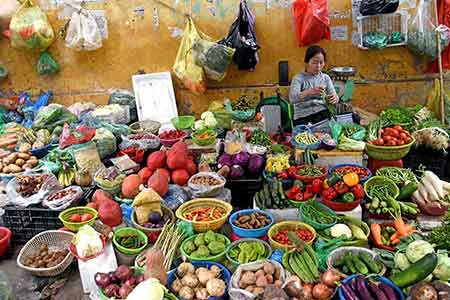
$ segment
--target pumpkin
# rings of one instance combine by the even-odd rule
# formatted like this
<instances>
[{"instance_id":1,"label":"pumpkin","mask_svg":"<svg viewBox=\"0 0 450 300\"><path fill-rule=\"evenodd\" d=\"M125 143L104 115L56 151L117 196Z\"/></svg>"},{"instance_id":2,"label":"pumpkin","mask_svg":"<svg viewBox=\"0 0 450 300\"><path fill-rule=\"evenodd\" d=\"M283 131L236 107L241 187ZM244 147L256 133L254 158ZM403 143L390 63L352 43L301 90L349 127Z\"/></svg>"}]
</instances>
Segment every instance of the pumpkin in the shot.
<instances>
[{"instance_id":1,"label":"pumpkin","mask_svg":"<svg viewBox=\"0 0 450 300\"><path fill-rule=\"evenodd\" d=\"M155 191L162 197L168 192L168 181L166 177L160 173L154 173L150 178L148 182L148 187L153 189Z\"/></svg>"},{"instance_id":2,"label":"pumpkin","mask_svg":"<svg viewBox=\"0 0 450 300\"><path fill-rule=\"evenodd\" d=\"M155 151L148 156L147 161L147 167L151 170L153 171L159 168L163 168L165 166L166 162L166 155L164 151Z\"/></svg>"},{"instance_id":3,"label":"pumpkin","mask_svg":"<svg viewBox=\"0 0 450 300\"><path fill-rule=\"evenodd\" d=\"M147 182L149 178L150 178L153 173L153 172L150 168L146 167L145 167L138 172L138 176L140 177L142 182Z\"/></svg>"},{"instance_id":4,"label":"pumpkin","mask_svg":"<svg viewBox=\"0 0 450 300\"><path fill-rule=\"evenodd\" d=\"M142 183L142 179L139 175L133 174L134 175L130 175L125 178L122 184L122 195L126 198L132 199L133 198L139 193L139 187Z\"/></svg>"},{"instance_id":5,"label":"pumpkin","mask_svg":"<svg viewBox=\"0 0 450 300\"><path fill-rule=\"evenodd\" d=\"M173 150L168 154L167 159L167 166L172 170L181 169L185 168L188 162L188 154L181 150Z\"/></svg>"},{"instance_id":6,"label":"pumpkin","mask_svg":"<svg viewBox=\"0 0 450 300\"><path fill-rule=\"evenodd\" d=\"M175 143L170 149L170 151L180 151L186 153L188 153L188 148L186 144L182 141L179 141Z\"/></svg>"},{"instance_id":7,"label":"pumpkin","mask_svg":"<svg viewBox=\"0 0 450 300\"><path fill-rule=\"evenodd\" d=\"M179 169L172 172L172 182L178 185L182 186L186 185L190 177L189 173L185 170L183 169Z\"/></svg>"}]
</instances>

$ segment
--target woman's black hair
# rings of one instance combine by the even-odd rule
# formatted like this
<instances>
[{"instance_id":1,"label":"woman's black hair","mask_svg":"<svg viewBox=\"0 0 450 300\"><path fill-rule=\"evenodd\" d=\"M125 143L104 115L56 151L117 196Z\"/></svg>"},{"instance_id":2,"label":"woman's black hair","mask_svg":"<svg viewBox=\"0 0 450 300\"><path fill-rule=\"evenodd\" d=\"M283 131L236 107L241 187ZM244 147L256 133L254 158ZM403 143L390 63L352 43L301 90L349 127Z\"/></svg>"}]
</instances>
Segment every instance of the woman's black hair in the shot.
<instances>
[{"instance_id":1,"label":"woman's black hair","mask_svg":"<svg viewBox=\"0 0 450 300\"><path fill-rule=\"evenodd\" d=\"M322 54L324 58L325 62L326 60L326 53L324 49L317 45L313 45L313 46L308 47L305 53L305 55L304 62L308 64L311 59L311 58L318 54Z\"/></svg>"}]
</instances>

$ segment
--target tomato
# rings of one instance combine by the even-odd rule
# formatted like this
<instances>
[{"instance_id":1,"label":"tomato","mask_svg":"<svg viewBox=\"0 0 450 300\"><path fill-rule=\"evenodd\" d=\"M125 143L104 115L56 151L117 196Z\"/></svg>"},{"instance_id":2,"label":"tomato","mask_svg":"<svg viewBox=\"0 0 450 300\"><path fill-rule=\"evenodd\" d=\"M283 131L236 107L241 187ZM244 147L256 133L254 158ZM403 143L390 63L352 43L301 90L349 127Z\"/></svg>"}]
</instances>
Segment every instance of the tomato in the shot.
<instances>
[{"instance_id":1,"label":"tomato","mask_svg":"<svg viewBox=\"0 0 450 300\"><path fill-rule=\"evenodd\" d=\"M404 142L407 144L411 143L412 139L411 137L406 137L408 138L404 139Z\"/></svg>"},{"instance_id":2,"label":"tomato","mask_svg":"<svg viewBox=\"0 0 450 300\"><path fill-rule=\"evenodd\" d=\"M380 145L380 146L384 144L384 140L381 138L379 138L375 140L374 143L376 145Z\"/></svg>"},{"instance_id":3,"label":"tomato","mask_svg":"<svg viewBox=\"0 0 450 300\"><path fill-rule=\"evenodd\" d=\"M402 131L404 129L399 125L397 125L393 127L395 129L399 131Z\"/></svg>"},{"instance_id":4,"label":"tomato","mask_svg":"<svg viewBox=\"0 0 450 300\"><path fill-rule=\"evenodd\" d=\"M96 210L98 209L97 204L93 202L89 202L86 206L87 207L92 208Z\"/></svg>"},{"instance_id":5,"label":"tomato","mask_svg":"<svg viewBox=\"0 0 450 300\"><path fill-rule=\"evenodd\" d=\"M383 135L385 132L385 130L383 129L380 130L381 135Z\"/></svg>"},{"instance_id":6,"label":"tomato","mask_svg":"<svg viewBox=\"0 0 450 300\"><path fill-rule=\"evenodd\" d=\"M404 145L405 144L404 140L399 140L397 143L398 146Z\"/></svg>"},{"instance_id":7,"label":"tomato","mask_svg":"<svg viewBox=\"0 0 450 300\"><path fill-rule=\"evenodd\" d=\"M74 222L76 223L81 222L81 215L79 214L74 214L70 216L69 219L70 222Z\"/></svg>"},{"instance_id":8,"label":"tomato","mask_svg":"<svg viewBox=\"0 0 450 300\"><path fill-rule=\"evenodd\" d=\"M81 222L85 222L90 220L90 218L91 220L93 216L89 213L86 213L82 215L81 218Z\"/></svg>"},{"instance_id":9,"label":"tomato","mask_svg":"<svg viewBox=\"0 0 450 300\"><path fill-rule=\"evenodd\" d=\"M385 145L390 146L395 146L396 144L396 142L392 140L388 141L389 142Z\"/></svg>"},{"instance_id":10,"label":"tomato","mask_svg":"<svg viewBox=\"0 0 450 300\"><path fill-rule=\"evenodd\" d=\"M405 132L401 132L399 135L399 137L400 139L405 140L408 136Z\"/></svg>"},{"instance_id":11,"label":"tomato","mask_svg":"<svg viewBox=\"0 0 450 300\"><path fill-rule=\"evenodd\" d=\"M399 131L395 129L393 129L392 128L391 133L392 136L397 138L399 135Z\"/></svg>"}]
</instances>

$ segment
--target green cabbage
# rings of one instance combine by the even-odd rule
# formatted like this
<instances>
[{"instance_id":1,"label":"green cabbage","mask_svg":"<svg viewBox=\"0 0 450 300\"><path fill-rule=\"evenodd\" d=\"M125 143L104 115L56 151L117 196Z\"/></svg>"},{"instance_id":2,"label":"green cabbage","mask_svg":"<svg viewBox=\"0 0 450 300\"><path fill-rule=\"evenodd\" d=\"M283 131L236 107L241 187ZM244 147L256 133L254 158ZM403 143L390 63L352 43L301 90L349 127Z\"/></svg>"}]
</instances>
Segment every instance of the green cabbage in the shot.
<instances>
[{"instance_id":1,"label":"green cabbage","mask_svg":"<svg viewBox=\"0 0 450 300\"><path fill-rule=\"evenodd\" d=\"M434 271L433 272L433 276L443 281L449 281L450 279L450 259L448 255L448 252L444 250L439 250L437 251L438 257L438 262L436 267Z\"/></svg>"},{"instance_id":2,"label":"green cabbage","mask_svg":"<svg viewBox=\"0 0 450 300\"><path fill-rule=\"evenodd\" d=\"M340 139L339 137L339 142L337 146L337 149L344 151L363 151L365 148L365 142L359 141L354 140L345 136L346 135L341 135Z\"/></svg>"},{"instance_id":3,"label":"green cabbage","mask_svg":"<svg viewBox=\"0 0 450 300\"><path fill-rule=\"evenodd\" d=\"M418 261L422 258L427 254L435 252L434 251L433 246L429 243L423 240L418 240L409 244L406 249L406 255L408 259L411 263L414 263Z\"/></svg>"},{"instance_id":4,"label":"green cabbage","mask_svg":"<svg viewBox=\"0 0 450 300\"><path fill-rule=\"evenodd\" d=\"M394 260L396 268L398 268L402 271L406 270L411 264L410 263L406 255L400 252L397 252L395 255Z\"/></svg>"}]
</instances>

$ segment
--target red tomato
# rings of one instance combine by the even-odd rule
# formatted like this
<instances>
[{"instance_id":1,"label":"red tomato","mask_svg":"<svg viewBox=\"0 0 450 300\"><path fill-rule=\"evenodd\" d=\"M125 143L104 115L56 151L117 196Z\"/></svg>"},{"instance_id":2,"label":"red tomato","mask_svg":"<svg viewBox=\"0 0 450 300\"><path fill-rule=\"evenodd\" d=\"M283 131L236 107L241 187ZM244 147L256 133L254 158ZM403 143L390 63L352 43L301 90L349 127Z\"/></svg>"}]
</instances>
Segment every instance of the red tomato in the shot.
<instances>
[{"instance_id":1,"label":"red tomato","mask_svg":"<svg viewBox=\"0 0 450 300\"><path fill-rule=\"evenodd\" d=\"M392 129L391 132L391 136L392 136L397 138L399 135L399 131L395 129Z\"/></svg>"},{"instance_id":2,"label":"red tomato","mask_svg":"<svg viewBox=\"0 0 450 300\"><path fill-rule=\"evenodd\" d=\"M85 222L90 220L90 218L91 220L93 216L89 213L86 213L82 215L81 218L81 222Z\"/></svg>"},{"instance_id":3,"label":"red tomato","mask_svg":"<svg viewBox=\"0 0 450 300\"><path fill-rule=\"evenodd\" d=\"M380 146L384 144L384 140L381 138L379 138L375 140L374 143L376 145L380 145Z\"/></svg>"},{"instance_id":4,"label":"red tomato","mask_svg":"<svg viewBox=\"0 0 450 300\"><path fill-rule=\"evenodd\" d=\"M395 129L399 131L400 131L404 129L399 125L397 125L393 127Z\"/></svg>"},{"instance_id":5,"label":"red tomato","mask_svg":"<svg viewBox=\"0 0 450 300\"><path fill-rule=\"evenodd\" d=\"M403 140L407 138L408 136L405 132L401 132L399 135L399 138Z\"/></svg>"},{"instance_id":6,"label":"red tomato","mask_svg":"<svg viewBox=\"0 0 450 300\"><path fill-rule=\"evenodd\" d=\"M385 145L390 146L395 146L396 144L396 142L392 140L388 141L389 142Z\"/></svg>"},{"instance_id":7,"label":"red tomato","mask_svg":"<svg viewBox=\"0 0 450 300\"><path fill-rule=\"evenodd\" d=\"M70 216L69 219L70 222L74 222L76 223L81 222L81 218L82 218L80 214L74 214Z\"/></svg>"},{"instance_id":8,"label":"red tomato","mask_svg":"<svg viewBox=\"0 0 450 300\"><path fill-rule=\"evenodd\" d=\"M406 137L408 138L404 139L404 142L407 144L411 143L412 140L411 137Z\"/></svg>"},{"instance_id":9,"label":"red tomato","mask_svg":"<svg viewBox=\"0 0 450 300\"><path fill-rule=\"evenodd\" d=\"M405 144L404 140L399 140L397 143L398 146L404 145Z\"/></svg>"}]
</instances>

